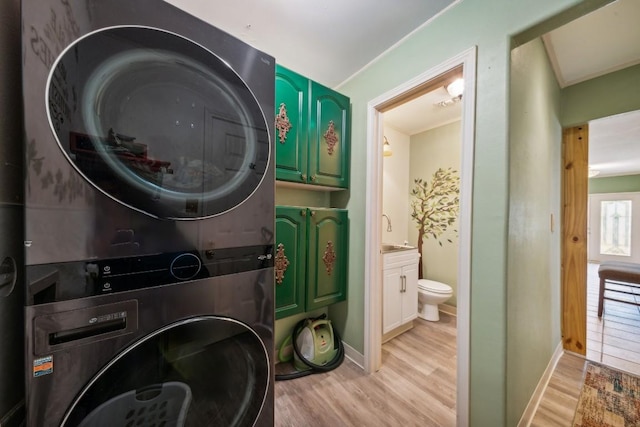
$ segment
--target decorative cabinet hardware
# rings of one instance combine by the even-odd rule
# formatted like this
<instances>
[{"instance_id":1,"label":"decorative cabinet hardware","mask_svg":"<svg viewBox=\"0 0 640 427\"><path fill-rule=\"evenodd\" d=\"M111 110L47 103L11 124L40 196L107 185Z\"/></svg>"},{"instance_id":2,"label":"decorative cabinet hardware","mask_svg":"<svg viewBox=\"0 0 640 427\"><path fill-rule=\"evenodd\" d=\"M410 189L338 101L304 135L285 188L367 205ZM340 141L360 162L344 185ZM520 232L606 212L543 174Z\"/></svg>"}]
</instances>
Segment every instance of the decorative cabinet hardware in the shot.
<instances>
[{"instance_id":1,"label":"decorative cabinet hardware","mask_svg":"<svg viewBox=\"0 0 640 427\"><path fill-rule=\"evenodd\" d=\"M279 138L279 143L284 144L287 137L287 133L291 130L292 125L288 117L285 103L281 103L279 108L279 112L276 116L276 129L278 130Z\"/></svg>"},{"instance_id":2,"label":"decorative cabinet hardware","mask_svg":"<svg viewBox=\"0 0 640 427\"><path fill-rule=\"evenodd\" d=\"M276 146L276 179L280 181L301 182L318 186L340 188L349 188L350 146L350 102L349 98L288 69L277 65L275 86L276 106L277 115L275 124L279 142Z\"/></svg>"},{"instance_id":3,"label":"decorative cabinet hardware","mask_svg":"<svg viewBox=\"0 0 640 427\"><path fill-rule=\"evenodd\" d=\"M338 141L338 137L336 133L333 120L329 120L329 125L327 131L323 134L324 138L327 145L327 151L330 156L333 155L334 149Z\"/></svg>"},{"instance_id":4,"label":"decorative cabinet hardware","mask_svg":"<svg viewBox=\"0 0 640 427\"><path fill-rule=\"evenodd\" d=\"M348 256L348 211L341 209L317 208L312 209L288 206L276 206L276 281L278 285L276 289L276 319L314 310L346 299ZM281 246L287 248L286 257L289 263L286 268L286 274L282 273L282 281L278 282L279 272L278 262Z\"/></svg>"},{"instance_id":5,"label":"decorative cabinet hardware","mask_svg":"<svg viewBox=\"0 0 640 427\"><path fill-rule=\"evenodd\" d=\"M326 271L328 275L331 275L336 258L336 254L334 250L333 243L330 241L328 241L324 254L322 258L323 262L324 262Z\"/></svg>"},{"instance_id":6,"label":"decorative cabinet hardware","mask_svg":"<svg viewBox=\"0 0 640 427\"><path fill-rule=\"evenodd\" d=\"M282 284L286 270L290 264L289 260L285 254L284 245L281 243L277 245L277 250L275 260L275 278L277 284Z\"/></svg>"}]
</instances>

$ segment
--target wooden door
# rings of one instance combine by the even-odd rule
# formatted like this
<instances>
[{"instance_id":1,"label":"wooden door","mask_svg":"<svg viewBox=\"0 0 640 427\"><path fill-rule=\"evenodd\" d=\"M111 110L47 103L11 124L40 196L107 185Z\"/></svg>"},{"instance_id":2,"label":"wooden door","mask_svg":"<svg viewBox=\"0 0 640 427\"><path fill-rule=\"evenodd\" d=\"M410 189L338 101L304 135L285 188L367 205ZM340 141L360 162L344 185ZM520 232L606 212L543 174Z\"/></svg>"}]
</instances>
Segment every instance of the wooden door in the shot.
<instances>
[{"instance_id":1,"label":"wooden door","mask_svg":"<svg viewBox=\"0 0 640 427\"><path fill-rule=\"evenodd\" d=\"M275 111L276 115L274 144L276 145L276 179L302 183L307 183L308 151L309 80L302 76L281 66L277 66L275 84Z\"/></svg>"},{"instance_id":2,"label":"wooden door","mask_svg":"<svg viewBox=\"0 0 640 427\"><path fill-rule=\"evenodd\" d=\"M586 294L587 272L587 218L588 196L588 128L587 124L563 130L563 156L562 197L563 215L562 222L563 226L562 235L562 336L564 349L586 356Z\"/></svg>"},{"instance_id":3,"label":"wooden door","mask_svg":"<svg viewBox=\"0 0 640 427\"><path fill-rule=\"evenodd\" d=\"M317 83L311 81L311 96L309 154L309 182L313 184L344 188L348 188L349 184L350 149L350 102L349 98Z\"/></svg>"}]
</instances>

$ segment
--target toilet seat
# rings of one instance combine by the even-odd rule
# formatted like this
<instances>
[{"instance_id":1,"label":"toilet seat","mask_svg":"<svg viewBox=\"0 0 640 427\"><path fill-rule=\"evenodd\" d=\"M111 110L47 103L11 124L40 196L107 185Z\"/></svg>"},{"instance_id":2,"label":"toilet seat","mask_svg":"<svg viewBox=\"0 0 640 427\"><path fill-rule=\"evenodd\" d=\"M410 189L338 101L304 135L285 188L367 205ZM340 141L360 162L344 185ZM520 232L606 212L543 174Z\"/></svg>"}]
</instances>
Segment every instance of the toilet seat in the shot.
<instances>
[{"instance_id":1,"label":"toilet seat","mask_svg":"<svg viewBox=\"0 0 640 427\"><path fill-rule=\"evenodd\" d=\"M437 294L447 294L452 293L452 289L450 286L443 283L431 280L425 279L419 279L418 282L418 288L421 290L431 292Z\"/></svg>"}]
</instances>

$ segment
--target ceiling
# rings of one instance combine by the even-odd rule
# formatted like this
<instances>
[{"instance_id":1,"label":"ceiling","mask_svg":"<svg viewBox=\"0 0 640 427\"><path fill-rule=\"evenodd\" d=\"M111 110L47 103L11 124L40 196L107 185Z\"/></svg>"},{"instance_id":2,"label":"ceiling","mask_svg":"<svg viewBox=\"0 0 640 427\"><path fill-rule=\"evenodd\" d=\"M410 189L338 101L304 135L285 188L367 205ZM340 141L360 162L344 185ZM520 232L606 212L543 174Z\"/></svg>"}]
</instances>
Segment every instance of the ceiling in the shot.
<instances>
[{"instance_id":1,"label":"ceiling","mask_svg":"<svg viewBox=\"0 0 640 427\"><path fill-rule=\"evenodd\" d=\"M560 87L565 87L640 63L640 0L618 0L546 34L542 38ZM589 122L589 167L600 172L599 177L632 174L640 174L640 113L634 112L596 120Z\"/></svg>"},{"instance_id":2,"label":"ceiling","mask_svg":"<svg viewBox=\"0 0 640 427\"><path fill-rule=\"evenodd\" d=\"M558 82L562 88L640 63L640 0L619 0L546 34L542 38ZM634 174L640 174L640 112L632 112L589 122L589 152L590 168L599 172L599 177ZM384 113L384 124L410 136L454 121L461 117L461 102L443 109L436 104L447 97L446 89L440 88L431 93Z\"/></svg>"},{"instance_id":3,"label":"ceiling","mask_svg":"<svg viewBox=\"0 0 640 427\"><path fill-rule=\"evenodd\" d=\"M219 8L210 0L165 0L275 57L277 62L329 87L336 87L356 74L407 36L462 0L403 0L401 8L393 0L324 0L312 8L301 0L234 0ZM640 0L618 0L543 36L543 41L559 84L564 87L640 63ZM640 128L638 115L629 113L618 117L597 120L590 123L590 165L604 176L640 173ZM451 98L443 87L385 113L384 123L409 136L460 119L462 102L442 108L436 104Z\"/></svg>"},{"instance_id":4,"label":"ceiling","mask_svg":"<svg viewBox=\"0 0 640 427\"><path fill-rule=\"evenodd\" d=\"M278 63L328 87L335 87L352 76L408 35L425 24L449 6L461 0L405 0L398 2L391 0L324 0L312 3L302 0L270 0L266 1L240 0L225 2L222 8L219 2L208 0L164 0L229 33L251 45L275 57Z\"/></svg>"}]
</instances>

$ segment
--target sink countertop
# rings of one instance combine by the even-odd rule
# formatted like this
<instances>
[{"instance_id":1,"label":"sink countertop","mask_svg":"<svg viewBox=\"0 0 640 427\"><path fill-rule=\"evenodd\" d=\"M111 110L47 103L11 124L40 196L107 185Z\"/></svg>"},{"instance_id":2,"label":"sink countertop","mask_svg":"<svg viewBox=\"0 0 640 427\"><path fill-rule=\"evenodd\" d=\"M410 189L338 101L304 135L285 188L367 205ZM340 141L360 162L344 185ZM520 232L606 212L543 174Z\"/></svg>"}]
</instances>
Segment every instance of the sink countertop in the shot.
<instances>
[{"instance_id":1,"label":"sink countertop","mask_svg":"<svg viewBox=\"0 0 640 427\"><path fill-rule=\"evenodd\" d=\"M417 249L417 247L407 245L383 243L381 246L381 252L384 253L412 250Z\"/></svg>"}]
</instances>

